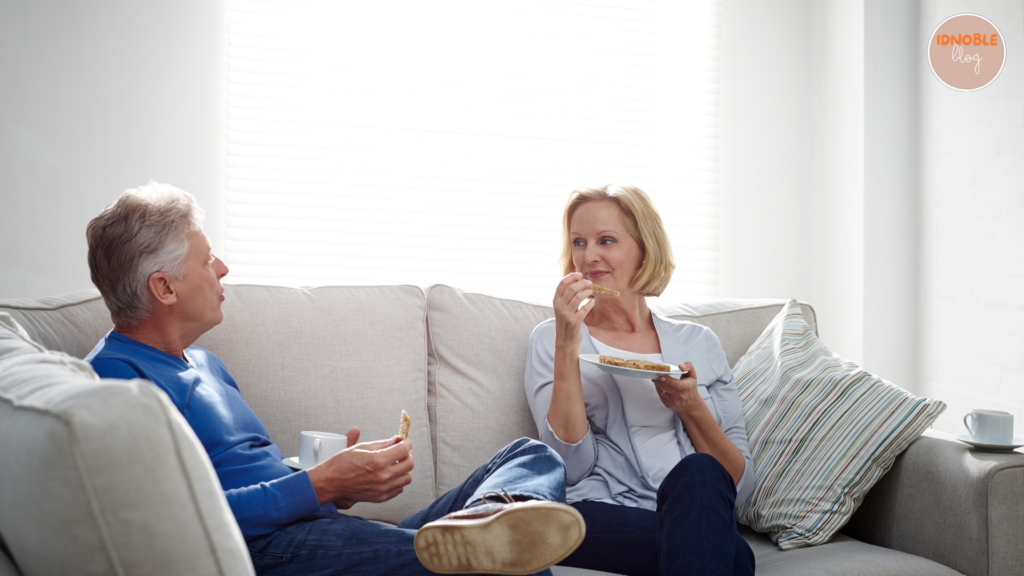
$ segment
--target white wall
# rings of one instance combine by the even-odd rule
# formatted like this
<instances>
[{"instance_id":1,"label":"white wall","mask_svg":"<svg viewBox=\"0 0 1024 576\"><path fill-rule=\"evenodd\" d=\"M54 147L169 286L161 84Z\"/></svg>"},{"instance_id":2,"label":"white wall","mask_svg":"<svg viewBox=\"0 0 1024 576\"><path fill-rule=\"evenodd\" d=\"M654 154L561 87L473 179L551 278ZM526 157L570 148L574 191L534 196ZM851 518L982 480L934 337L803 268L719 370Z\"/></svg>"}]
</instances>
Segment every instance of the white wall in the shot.
<instances>
[{"instance_id":1,"label":"white wall","mask_svg":"<svg viewBox=\"0 0 1024 576\"><path fill-rule=\"evenodd\" d=\"M961 431L960 416L973 407L1005 408L1016 413L1018 434L1024 429L1024 61L1024 18L1021 0L772 0L723 0L721 103L721 295L729 297L795 297L815 303L827 345L910 390L945 400L951 407L937 425L950 433ZM0 207L0 298L38 297L89 287L83 231L88 220L121 191L151 178L170 182L195 193L209 214L208 229L218 251L223 245L225 1L189 0L172 3L116 1L80 3L44 1L0 4ZM936 81L924 59L924 43L938 21L960 12L977 12L997 22L1008 45L1008 66L993 84L972 94L953 91Z\"/></svg>"},{"instance_id":2,"label":"white wall","mask_svg":"<svg viewBox=\"0 0 1024 576\"><path fill-rule=\"evenodd\" d=\"M917 365L918 241L918 115L919 105L918 76L926 46L919 33L920 4L918 0L866 0L864 8L864 191L863 364L865 368L886 378L915 393L920 393Z\"/></svg>"},{"instance_id":3,"label":"white wall","mask_svg":"<svg viewBox=\"0 0 1024 576\"><path fill-rule=\"evenodd\" d=\"M63 2L52 0L0 3L0 209L4 215L0 233L0 298L34 298L91 287L86 260L85 225L123 190L153 179L172 183L195 194L208 214L208 230L216 250L223 246L224 133L225 3L221 0Z\"/></svg>"},{"instance_id":4,"label":"white wall","mask_svg":"<svg viewBox=\"0 0 1024 576\"><path fill-rule=\"evenodd\" d=\"M843 2L723 0L722 123L722 296L796 296L816 304L824 342L842 355L918 394L941 399L950 406L934 427L950 433L963 433L962 415L973 408L1005 409L1016 414L1017 435L1024 435L1024 52L1024 3L1019 0L870 0ZM934 27L946 17L965 12L982 14L999 25L1009 51L1006 66L994 84L973 93L958 92L939 83L928 67L924 49Z\"/></svg>"},{"instance_id":5,"label":"white wall","mask_svg":"<svg viewBox=\"0 0 1024 576\"><path fill-rule=\"evenodd\" d=\"M811 91L811 184L808 201L812 207L811 230L811 262L812 302L822 318L822 337L832 349L854 362L863 363L864 312L864 0L829 0L811 2L812 26L810 32L813 58L807 72L813 80Z\"/></svg>"},{"instance_id":6,"label":"white wall","mask_svg":"<svg viewBox=\"0 0 1024 576\"><path fill-rule=\"evenodd\" d=\"M810 259L812 214L809 200L811 185L811 120L807 113L811 103L812 75L808 73L812 53L810 0L723 0L722 5L722 29L720 103L720 295L724 297L797 298L817 304L812 292Z\"/></svg>"},{"instance_id":7,"label":"white wall","mask_svg":"<svg viewBox=\"0 0 1024 576\"><path fill-rule=\"evenodd\" d=\"M722 4L721 149L721 241L720 294L725 297L794 297L813 303L821 319L821 333L829 346L854 361L862 361L864 345L864 2L843 0L724 0Z\"/></svg>"},{"instance_id":8,"label":"white wall","mask_svg":"<svg viewBox=\"0 0 1024 576\"><path fill-rule=\"evenodd\" d=\"M1003 409L1015 414L1016 436L1024 436L1024 61L1024 2L1001 0L935 0L921 3L920 34L922 45L937 25L948 16L970 11L990 19L1001 30L1008 56L1002 73L992 84L974 92L957 92L938 82L926 64L919 68L920 96L920 253L919 370L924 394L944 400L949 406L935 427L951 433L965 433L961 417L972 408Z\"/></svg>"}]
</instances>

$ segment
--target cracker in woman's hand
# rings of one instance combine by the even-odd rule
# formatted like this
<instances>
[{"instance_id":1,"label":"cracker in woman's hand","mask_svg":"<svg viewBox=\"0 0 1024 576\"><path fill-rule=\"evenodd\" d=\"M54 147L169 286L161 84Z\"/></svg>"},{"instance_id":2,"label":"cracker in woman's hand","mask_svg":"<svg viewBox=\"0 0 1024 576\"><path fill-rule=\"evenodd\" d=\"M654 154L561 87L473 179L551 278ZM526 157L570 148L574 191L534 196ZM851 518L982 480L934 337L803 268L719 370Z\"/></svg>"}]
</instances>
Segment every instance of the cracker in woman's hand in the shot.
<instances>
[{"instance_id":1,"label":"cracker in woman's hand","mask_svg":"<svg viewBox=\"0 0 1024 576\"><path fill-rule=\"evenodd\" d=\"M411 419L405 410L402 410L401 417L400 425L400 429L398 435L402 441L408 438L409 433L411 425Z\"/></svg>"},{"instance_id":2,"label":"cracker in woman's hand","mask_svg":"<svg viewBox=\"0 0 1024 576\"><path fill-rule=\"evenodd\" d=\"M608 295L614 297L618 297L621 292L614 290L597 285L592 285L590 289L595 293Z\"/></svg>"}]
</instances>

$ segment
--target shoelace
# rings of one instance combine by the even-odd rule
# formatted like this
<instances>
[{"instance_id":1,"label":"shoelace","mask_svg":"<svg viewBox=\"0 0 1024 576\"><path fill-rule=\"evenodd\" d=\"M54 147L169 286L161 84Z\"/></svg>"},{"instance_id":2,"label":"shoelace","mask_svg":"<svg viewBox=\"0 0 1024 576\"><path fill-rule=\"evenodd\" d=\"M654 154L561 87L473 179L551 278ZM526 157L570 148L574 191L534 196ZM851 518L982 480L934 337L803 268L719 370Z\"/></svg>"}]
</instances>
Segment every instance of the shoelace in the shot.
<instances>
[{"instance_id":1,"label":"shoelace","mask_svg":"<svg viewBox=\"0 0 1024 576\"><path fill-rule=\"evenodd\" d=\"M498 500L497 504L498 503L510 504L515 502L515 499L510 495L503 489L502 489L500 493L495 491L489 491L484 494L482 498L484 502L489 502L488 498L492 495Z\"/></svg>"}]
</instances>

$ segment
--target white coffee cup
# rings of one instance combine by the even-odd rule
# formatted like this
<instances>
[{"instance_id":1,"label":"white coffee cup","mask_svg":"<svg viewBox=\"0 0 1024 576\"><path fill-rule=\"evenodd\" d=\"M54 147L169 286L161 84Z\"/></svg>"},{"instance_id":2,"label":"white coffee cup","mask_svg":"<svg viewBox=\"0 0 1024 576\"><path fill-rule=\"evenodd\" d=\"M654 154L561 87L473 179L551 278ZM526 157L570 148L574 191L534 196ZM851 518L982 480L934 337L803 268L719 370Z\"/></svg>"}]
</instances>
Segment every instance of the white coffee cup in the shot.
<instances>
[{"instance_id":1,"label":"white coffee cup","mask_svg":"<svg viewBox=\"0 0 1024 576\"><path fill-rule=\"evenodd\" d=\"M974 440L991 444L1010 444L1013 440L1013 415L1008 412L992 410L976 409L964 416L964 423Z\"/></svg>"},{"instance_id":2,"label":"white coffee cup","mask_svg":"<svg viewBox=\"0 0 1024 576\"><path fill-rule=\"evenodd\" d=\"M312 467L326 460L347 447L348 440L346 436L329 432L301 431L300 439L299 464L304 468Z\"/></svg>"}]
</instances>

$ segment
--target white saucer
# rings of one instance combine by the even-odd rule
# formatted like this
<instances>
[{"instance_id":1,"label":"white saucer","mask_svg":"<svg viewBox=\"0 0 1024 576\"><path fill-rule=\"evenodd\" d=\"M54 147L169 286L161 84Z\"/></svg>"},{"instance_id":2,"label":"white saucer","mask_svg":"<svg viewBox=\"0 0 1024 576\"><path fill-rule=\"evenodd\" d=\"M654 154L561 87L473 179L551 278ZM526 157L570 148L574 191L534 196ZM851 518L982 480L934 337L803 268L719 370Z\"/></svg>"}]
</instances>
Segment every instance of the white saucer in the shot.
<instances>
[{"instance_id":1,"label":"white saucer","mask_svg":"<svg viewBox=\"0 0 1024 576\"><path fill-rule=\"evenodd\" d=\"M299 470L305 470L311 467L300 464L298 457L289 457L283 459L282 462L286 465L294 469Z\"/></svg>"},{"instance_id":2,"label":"white saucer","mask_svg":"<svg viewBox=\"0 0 1024 576\"><path fill-rule=\"evenodd\" d=\"M974 440L971 435L960 435L956 436L957 440L964 442L980 450L998 452L1009 452L1024 446L1024 437L1017 437L1013 438L1011 443L1005 444L991 444Z\"/></svg>"}]
</instances>

